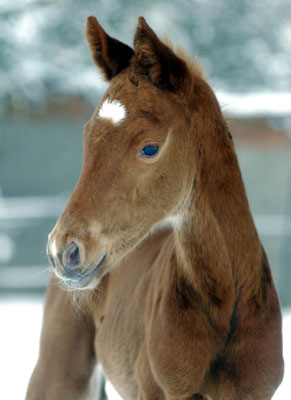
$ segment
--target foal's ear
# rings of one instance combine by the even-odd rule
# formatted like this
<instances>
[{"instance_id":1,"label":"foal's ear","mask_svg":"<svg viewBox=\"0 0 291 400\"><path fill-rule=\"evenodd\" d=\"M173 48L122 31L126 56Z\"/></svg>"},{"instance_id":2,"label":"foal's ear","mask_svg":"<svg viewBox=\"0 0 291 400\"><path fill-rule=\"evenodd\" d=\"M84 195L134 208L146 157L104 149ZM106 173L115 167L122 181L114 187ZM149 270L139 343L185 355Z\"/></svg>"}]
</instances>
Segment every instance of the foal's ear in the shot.
<instances>
[{"instance_id":1,"label":"foal's ear","mask_svg":"<svg viewBox=\"0 0 291 400\"><path fill-rule=\"evenodd\" d=\"M176 56L172 50L162 42L148 25L143 17L139 17L138 24L134 40L134 49L136 57L136 62L141 69L150 79L157 86L170 90L174 90L183 87L187 72L186 64L183 60Z\"/></svg>"},{"instance_id":2,"label":"foal's ear","mask_svg":"<svg viewBox=\"0 0 291 400\"><path fill-rule=\"evenodd\" d=\"M109 36L100 25L94 16L87 17L86 32L86 37L93 59L96 64L102 71L106 79L109 81L121 71L127 67L134 53L130 47L123 43Z\"/></svg>"}]
</instances>

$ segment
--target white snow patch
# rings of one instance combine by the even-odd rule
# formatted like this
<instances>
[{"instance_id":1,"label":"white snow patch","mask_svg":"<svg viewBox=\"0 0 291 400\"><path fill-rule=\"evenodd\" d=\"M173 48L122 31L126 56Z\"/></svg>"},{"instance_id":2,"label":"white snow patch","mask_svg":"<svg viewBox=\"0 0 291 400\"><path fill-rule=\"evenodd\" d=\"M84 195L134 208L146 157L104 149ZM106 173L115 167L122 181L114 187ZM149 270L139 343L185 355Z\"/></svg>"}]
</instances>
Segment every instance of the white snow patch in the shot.
<instances>
[{"instance_id":1,"label":"white snow patch","mask_svg":"<svg viewBox=\"0 0 291 400\"><path fill-rule=\"evenodd\" d=\"M282 116L291 114L291 93L273 93L269 92L241 94L230 93L219 91L217 91L217 97L224 112L237 116L249 116L256 115L267 116L265 115Z\"/></svg>"},{"instance_id":2,"label":"white snow patch","mask_svg":"<svg viewBox=\"0 0 291 400\"><path fill-rule=\"evenodd\" d=\"M33 369L37 360L39 347L39 336L41 327L42 315L42 306L40 300L24 299L8 299L4 302L1 298L0 305L0 318L1 322L0 341L0 352L1 356L0 363L0 377L1 375L0 396L1 399L24 399L28 382Z\"/></svg>"}]
</instances>

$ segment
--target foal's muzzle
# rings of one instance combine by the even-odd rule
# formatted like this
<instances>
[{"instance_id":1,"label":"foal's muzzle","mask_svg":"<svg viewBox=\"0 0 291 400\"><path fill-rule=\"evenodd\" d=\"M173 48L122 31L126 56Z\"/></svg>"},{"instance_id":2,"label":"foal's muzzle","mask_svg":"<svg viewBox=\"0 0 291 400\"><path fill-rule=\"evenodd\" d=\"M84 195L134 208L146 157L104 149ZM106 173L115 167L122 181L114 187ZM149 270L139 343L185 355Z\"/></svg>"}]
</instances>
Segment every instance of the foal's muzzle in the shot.
<instances>
[{"instance_id":1,"label":"foal's muzzle","mask_svg":"<svg viewBox=\"0 0 291 400\"><path fill-rule=\"evenodd\" d=\"M55 269L56 274L63 280L66 285L73 288L83 288L87 287L94 278L97 271L106 258L106 253L102 254L94 265L90 268L83 268L83 264L81 260L81 250L77 244L73 242L66 246L61 250L57 250L56 246L54 241L53 243L48 245L48 256L50 261Z\"/></svg>"}]
</instances>

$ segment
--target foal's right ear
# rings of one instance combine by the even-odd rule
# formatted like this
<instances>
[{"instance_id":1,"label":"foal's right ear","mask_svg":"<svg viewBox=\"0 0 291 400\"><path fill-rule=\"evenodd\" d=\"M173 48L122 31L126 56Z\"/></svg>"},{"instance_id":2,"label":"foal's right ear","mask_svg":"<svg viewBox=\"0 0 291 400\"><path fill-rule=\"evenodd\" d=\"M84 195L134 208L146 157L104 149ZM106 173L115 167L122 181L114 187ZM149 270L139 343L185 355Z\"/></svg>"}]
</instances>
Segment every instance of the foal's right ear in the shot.
<instances>
[{"instance_id":1,"label":"foal's right ear","mask_svg":"<svg viewBox=\"0 0 291 400\"><path fill-rule=\"evenodd\" d=\"M86 38L95 64L100 68L104 75L105 79L109 81L121 71L127 67L134 53L130 47L123 43L109 36L100 25L94 16L87 17L86 32Z\"/></svg>"}]
</instances>

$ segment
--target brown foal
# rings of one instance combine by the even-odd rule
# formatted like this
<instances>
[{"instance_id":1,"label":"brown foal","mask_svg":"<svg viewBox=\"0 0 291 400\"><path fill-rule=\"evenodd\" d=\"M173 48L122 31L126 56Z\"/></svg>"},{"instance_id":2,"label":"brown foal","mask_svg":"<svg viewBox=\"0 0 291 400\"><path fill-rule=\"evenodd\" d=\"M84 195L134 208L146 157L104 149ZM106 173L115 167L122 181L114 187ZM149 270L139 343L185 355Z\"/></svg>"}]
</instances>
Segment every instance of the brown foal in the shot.
<instances>
[{"instance_id":1,"label":"brown foal","mask_svg":"<svg viewBox=\"0 0 291 400\"><path fill-rule=\"evenodd\" d=\"M51 279L47 293L39 359L31 379L27 394L27 400L73 400L90 398L89 390L95 366L100 362L106 376L125 400L199 400L269 400L282 380L283 369L280 307L267 258L259 239L250 211L234 147L218 103L197 65L161 41L143 19L139 18L133 49L107 35L94 17L88 17L86 37L94 60L110 84L99 105L84 129L84 158L80 179L63 213L49 237L47 251L55 273ZM72 294L60 287L59 282L87 299L88 307L82 301L77 310Z\"/></svg>"}]
</instances>

